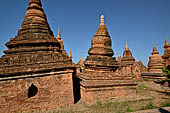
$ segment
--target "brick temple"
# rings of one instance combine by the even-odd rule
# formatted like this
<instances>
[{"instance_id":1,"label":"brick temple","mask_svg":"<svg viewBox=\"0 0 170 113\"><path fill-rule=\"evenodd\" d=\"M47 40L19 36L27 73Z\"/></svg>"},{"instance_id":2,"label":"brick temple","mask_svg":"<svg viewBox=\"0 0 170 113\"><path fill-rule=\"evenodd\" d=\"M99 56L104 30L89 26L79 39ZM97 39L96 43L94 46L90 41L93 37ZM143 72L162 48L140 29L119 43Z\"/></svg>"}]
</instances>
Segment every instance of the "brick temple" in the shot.
<instances>
[{"instance_id":1,"label":"brick temple","mask_svg":"<svg viewBox=\"0 0 170 113\"><path fill-rule=\"evenodd\" d=\"M127 44L126 45L122 58L120 52L117 59L114 56L114 52L112 48L112 42L108 31L106 27L103 14L101 15L100 24L95 34L92 39L91 46L88 52L88 55L84 62L81 57L80 60L76 65L72 60L72 55L70 50L68 55L65 51L60 29L58 29L58 35L55 37L49 25L43 8L42 7L41 0L29 0L29 5L27 8L24 19L21 26L18 31L17 35L6 43L7 50L4 51L5 54L0 59L0 112L4 113L19 112L33 112L31 111L39 112L54 109L58 107L69 106L74 104L79 101L84 102L89 102L93 101L114 98L129 96L136 96L136 90L137 82L143 78L141 77L149 77L162 74L161 70L155 68L166 66L170 64L170 46L166 38L164 48L164 55L159 55L155 45L153 47L153 51L148 65L148 69L143 65L142 61L136 61L132 54L132 53Z\"/></svg>"},{"instance_id":2,"label":"brick temple","mask_svg":"<svg viewBox=\"0 0 170 113\"><path fill-rule=\"evenodd\" d=\"M170 46L168 42L167 38L165 39L164 50L164 55L160 55L156 48L155 43L153 46L153 50L150 57L149 58L148 67L148 71L146 72L141 73L143 78L156 79L166 79L166 77L163 73L161 68L163 68L168 65L170 65Z\"/></svg>"},{"instance_id":3,"label":"brick temple","mask_svg":"<svg viewBox=\"0 0 170 113\"><path fill-rule=\"evenodd\" d=\"M39 111L43 110L54 109L58 106L65 106L74 104L73 81L73 75L75 70L75 66L73 64L71 60L65 52L63 43L60 34L60 30L57 38L55 38L51 30L49 25L40 0L30 0L29 5L25 14L24 20L20 28L16 37L10 39L10 41L6 43L8 50L4 51L5 55L0 58L0 104L0 112L4 113L9 112L9 113L14 112L25 112L33 110L37 110Z\"/></svg>"},{"instance_id":4,"label":"brick temple","mask_svg":"<svg viewBox=\"0 0 170 113\"><path fill-rule=\"evenodd\" d=\"M126 46L125 49L123 53L123 57L121 58L120 52L117 59L120 64L120 66L118 70L116 71L120 74L125 75L129 75L134 76L137 81L140 80L141 80L141 73L146 72L147 72L147 69L143 64L141 60L138 62L136 61L132 54L132 53L129 48L127 44L126 42Z\"/></svg>"},{"instance_id":5,"label":"brick temple","mask_svg":"<svg viewBox=\"0 0 170 113\"><path fill-rule=\"evenodd\" d=\"M104 17L102 14L101 18L101 22L97 30L97 31L92 40L91 47L88 52L89 55L84 62L84 68L80 74L79 75L79 76L81 80L80 84L81 100L84 102L97 100L95 99L105 99L106 97L110 98L119 97L130 95L136 96L136 86L137 84L135 78L131 75L127 75L117 74L116 71L119 67L119 63L117 62L115 57L111 57L115 54L114 53L111 47L111 40L108 31L104 22Z\"/></svg>"}]
</instances>

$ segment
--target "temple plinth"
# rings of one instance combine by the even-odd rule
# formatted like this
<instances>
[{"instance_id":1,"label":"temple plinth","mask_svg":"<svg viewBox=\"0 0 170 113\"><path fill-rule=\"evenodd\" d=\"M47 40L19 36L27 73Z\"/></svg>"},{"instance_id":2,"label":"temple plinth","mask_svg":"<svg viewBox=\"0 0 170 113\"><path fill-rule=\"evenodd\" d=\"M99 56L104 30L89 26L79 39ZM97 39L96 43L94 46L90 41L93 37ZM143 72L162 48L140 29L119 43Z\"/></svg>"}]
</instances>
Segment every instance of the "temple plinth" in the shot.
<instances>
[{"instance_id":1,"label":"temple plinth","mask_svg":"<svg viewBox=\"0 0 170 113\"><path fill-rule=\"evenodd\" d=\"M9 112L40 112L48 109L54 109L59 106L64 106L74 104L73 83L73 74L76 68L72 65L72 61L68 55L64 54L64 45L61 44L62 40L61 37L55 38L51 29L47 21L47 19L40 0L30 0L29 5L25 14L24 20L18 32L17 36L15 38L11 38L9 42L6 43L8 50L4 51L5 55L0 58L0 100L4 100L0 102L0 111L4 113L8 111Z\"/></svg>"},{"instance_id":2,"label":"temple plinth","mask_svg":"<svg viewBox=\"0 0 170 113\"><path fill-rule=\"evenodd\" d=\"M133 78L132 76L124 76L118 75L116 71L119 67L119 65L115 57L111 57L115 54L114 53L111 47L111 39L104 22L104 17L102 14L101 18L101 22L97 30L97 31L92 40L91 47L88 52L89 54L85 60L84 63L84 68L78 77L82 80L80 83L81 96L81 100L84 102L90 101L94 101L97 99L103 99L110 98L119 97L131 94L131 95L135 95L136 89L136 82Z\"/></svg>"}]
</instances>

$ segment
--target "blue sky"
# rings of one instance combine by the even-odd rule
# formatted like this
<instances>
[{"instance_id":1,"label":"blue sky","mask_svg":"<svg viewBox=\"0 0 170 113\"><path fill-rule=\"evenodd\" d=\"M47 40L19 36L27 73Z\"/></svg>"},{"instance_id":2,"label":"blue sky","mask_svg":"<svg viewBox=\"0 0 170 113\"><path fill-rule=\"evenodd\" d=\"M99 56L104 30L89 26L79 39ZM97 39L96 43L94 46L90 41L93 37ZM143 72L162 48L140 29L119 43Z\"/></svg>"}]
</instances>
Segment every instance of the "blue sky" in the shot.
<instances>
[{"instance_id":1,"label":"blue sky","mask_svg":"<svg viewBox=\"0 0 170 113\"><path fill-rule=\"evenodd\" d=\"M81 56L84 60L88 54L88 50L90 47L92 38L96 32L100 22L100 15L103 14L105 15L105 22L111 37L112 41L112 47L114 51L115 55L113 56L117 57L119 50L122 55L127 41L129 47L133 55L137 61L141 59L146 66L150 55L151 55L153 43L155 43L158 51L162 55L164 51L163 45L166 37L170 43L170 0L41 0L49 23L53 32L57 37L57 29L60 28L61 30L61 35L63 39L65 48L67 52L72 51L73 60L77 63ZM5 43L8 42L11 37L15 37L20 26L24 18L25 12L28 5L29 0L2 0L0 6L0 12L1 16L0 21L0 56L2 56L5 49L6 51Z\"/></svg>"}]
</instances>

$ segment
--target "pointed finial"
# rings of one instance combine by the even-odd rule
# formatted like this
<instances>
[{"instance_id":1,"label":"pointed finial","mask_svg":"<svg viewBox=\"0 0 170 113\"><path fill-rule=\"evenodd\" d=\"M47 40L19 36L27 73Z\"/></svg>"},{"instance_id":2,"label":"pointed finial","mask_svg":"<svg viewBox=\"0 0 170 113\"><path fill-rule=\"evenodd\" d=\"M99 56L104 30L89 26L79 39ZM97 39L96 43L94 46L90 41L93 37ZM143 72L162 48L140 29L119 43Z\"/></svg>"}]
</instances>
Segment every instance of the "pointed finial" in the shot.
<instances>
[{"instance_id":1,"label":"pointed finial","mask_svg":"<svg viewBox=\"0 0 170 113\"><path fill-rule=\"evenodd\" d=\"M69 52L69 58L72 59L71 49Z\"/></svg>"},{"instance_id":2,"label":"pointed finial","mask_svg":"<svg viewBox=\"0 0 170 113\"><path fill-rule=\"evenodd\" d=\"M121 57L120 52L119 52L118 56Z\"/></svg>"},{"instance_id":3,"label":"pointed finial","mask_svg":"<svg viewBox=\"0 0 170 113\"><path fill-rule=\"evenodd\" d=\"M153 47L153 52L157 52L157 50L154 42Z\"/></svg>"},{"instance_id":4,"label":"pointed finial","mask_svg":"<svg viewBox=\"0 0 170 113\"><path fill-rule=\"evenodd\" d=\"M166 36L165 41L165 46L169 46L169 44Z\"/></svg>"},{"instance_id":5,"label":"pointed finial","mask_svg":"<svg viewBox=\"0 0 170 113\"><path fill-rule=\"evenodd\" d=\"M155 43L153 45L153 50L152 55L155 54L159 54L159 53L156 48Z\"/></svg>"},{"instance_id":6,"label":"pointed finial","mask_svg":"<svg viewBox=\"0 0 170 113\"><path fill-rule=\"evenodd\" d=\"M58 29L58 32L57 39L61 39L60 29Z\"/></svg>"},{"instance_id":7,"label":"pointed finial","mask_svg":"<svg viewBox=\"0 0 170 113\"><path fill-rule=\"evenodd\" d=\"M121 61L121 56L119 51L118 58L117 59L120 64Z\"/></svg>"},{"instance_id":8,"label":"pointed finial","mask_svg":"<svg viewBox=\"0 0 170 113\"><path fill-rule=\"evenodd\" d=\"M81 63L83 61L81 57L80 60Z\"/></svg>"},{"instance_id":9,"label":"pointed finial","mask_svg":"<svg viewBox=\"0 0 170 113\"><path fill-rule=\"evenodd\" d=\"M127 43L126 41L126 46L125 50L129 50Z\"/></svg>"},{"instance_id":10,"label":"pointed finial","mask_svg":"<svg viewBox=\"0 0 170 113\"><path fill-rule=\"evenodd\" d=\"M101 21L100 25L105 25L104 20L104 15L101 15L101 19L100 17Z\"/></svg>"}]
</instances>

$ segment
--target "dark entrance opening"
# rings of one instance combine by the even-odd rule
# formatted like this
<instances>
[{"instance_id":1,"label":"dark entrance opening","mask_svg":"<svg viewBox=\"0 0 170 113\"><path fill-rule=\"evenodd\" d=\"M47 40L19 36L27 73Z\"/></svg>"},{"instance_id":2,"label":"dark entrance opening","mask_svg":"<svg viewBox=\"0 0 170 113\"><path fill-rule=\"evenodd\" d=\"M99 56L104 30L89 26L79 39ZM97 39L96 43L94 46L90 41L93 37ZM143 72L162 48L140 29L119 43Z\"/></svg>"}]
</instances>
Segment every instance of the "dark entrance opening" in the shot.
<instances>
[{"instance_id":1,"label":"dark entrance opening","mask_svg":"<svg viewBox=\"0 0 170 113\"><path fill-rule=\"evenodd\" d=\"M38 92L38 88L33 84L29 87L28 92L28 98L34 97Z\"/></svg>"},{"instance_id":2,"label":"dark entrance opening","mask_svg":"<svg viewBox=\"0 0 170 113\"><path fill-rule=\"evenodd\" d=\"M80 80L76 75L76 71L74 71L73 76L73 87L74 97L74 101L75 105L81 98L80 91Z\"/></svg>"}]
</instances>

